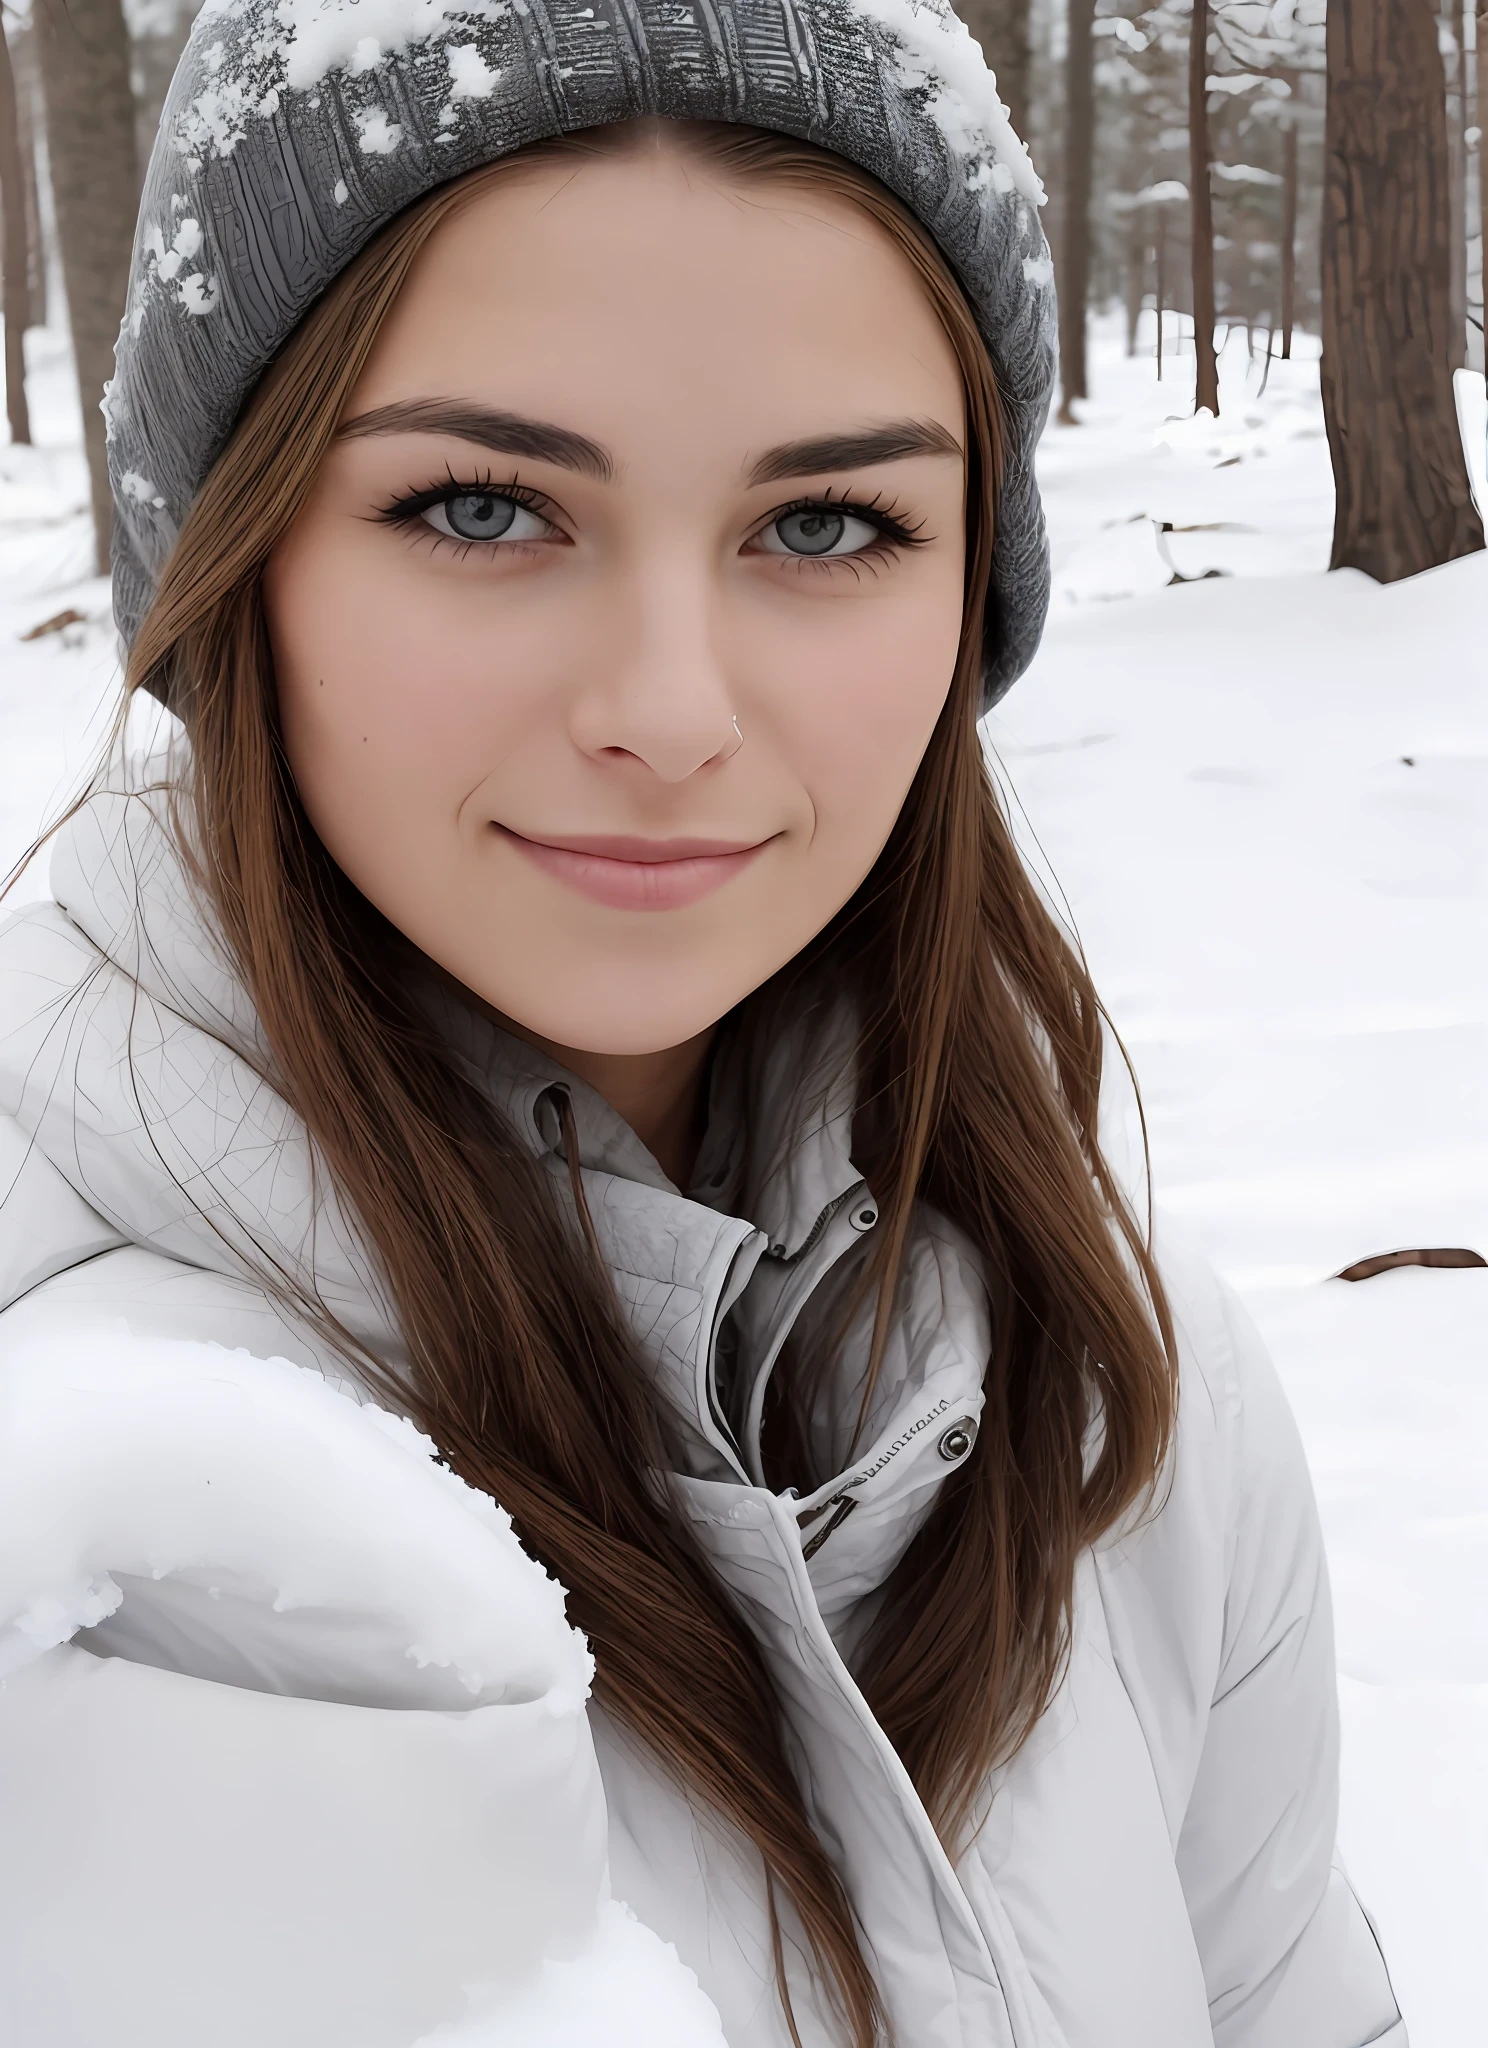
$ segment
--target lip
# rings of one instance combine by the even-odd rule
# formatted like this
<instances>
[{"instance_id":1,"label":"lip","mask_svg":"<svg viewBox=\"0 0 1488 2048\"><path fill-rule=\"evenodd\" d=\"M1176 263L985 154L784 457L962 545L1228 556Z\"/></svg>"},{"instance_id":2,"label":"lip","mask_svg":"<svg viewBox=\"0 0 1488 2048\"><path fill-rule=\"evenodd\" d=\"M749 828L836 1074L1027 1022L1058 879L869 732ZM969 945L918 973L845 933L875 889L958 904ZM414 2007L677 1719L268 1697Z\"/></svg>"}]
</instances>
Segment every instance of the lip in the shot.
<instances>
[{"instance_id":1,"label":"lip","mask_svg":"<svg viewBox=\"0 0 1488 2048\"><path fill-rule=\"evenodd\" d=\"M621 835L579 835L540 840L500 825L496 829L536 866L600 906L622 910L663 911L684 908L701 900L742 872L771 840L744 843L697 838L653 840Z\"/></svg>"}]
</instances>

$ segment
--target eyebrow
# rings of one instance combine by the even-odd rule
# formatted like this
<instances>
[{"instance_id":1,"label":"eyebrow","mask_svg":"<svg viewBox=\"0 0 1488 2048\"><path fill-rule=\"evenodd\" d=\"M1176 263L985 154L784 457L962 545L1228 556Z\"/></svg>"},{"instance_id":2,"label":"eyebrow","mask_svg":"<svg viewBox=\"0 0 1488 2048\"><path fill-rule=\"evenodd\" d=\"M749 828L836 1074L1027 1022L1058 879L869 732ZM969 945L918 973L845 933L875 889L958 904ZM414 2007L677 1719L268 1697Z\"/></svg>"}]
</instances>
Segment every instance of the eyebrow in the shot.
<instances>
[{"instance_id":1,"label":"eyebrow","mask_svg":"<svg viewBox=\"0 0 1488 2048\"><path fill-rule=\"evenodd\" d=\"M877 427L802 439L775 447L760 457L751 467L748 480L752 484L770 483L835 471L853 470L923 455L942 455L964 460L964 451L954 435L939 423L928 420L900 420Z\"/></svg>"},{"instance_id":2,"label":"eyebrow","mask_svg":"<svg viewBox=\"0 0 1488 2048\"><path fill-rule=\"evenodd\" d=\"M600 444L570 429L466 401L438 399L399 401L374 409L341 425L337 438L357 438L419 432L449 435L497 453L530 457L608 482L614 477L614 459Z\"/></svg>"},{"instance_id":3,"label":"eyebrow","mask_svg":"<svg viewBox=\"0 0 1488 2048\"><path fill-rule=\"evenodd\" d=\"M420 399L394 402L358 416L340 426L337 438L361 438L419 432L449 435L496 453L527 456L609 483L616 469L610 451L586 436L548 422L462 400ZM769 449L750 466L747 482L758 485L930 455L964 459L964 450L951 432L936 421L905 419L880 426L798 439Z\"/></svg>"}]
</instances>

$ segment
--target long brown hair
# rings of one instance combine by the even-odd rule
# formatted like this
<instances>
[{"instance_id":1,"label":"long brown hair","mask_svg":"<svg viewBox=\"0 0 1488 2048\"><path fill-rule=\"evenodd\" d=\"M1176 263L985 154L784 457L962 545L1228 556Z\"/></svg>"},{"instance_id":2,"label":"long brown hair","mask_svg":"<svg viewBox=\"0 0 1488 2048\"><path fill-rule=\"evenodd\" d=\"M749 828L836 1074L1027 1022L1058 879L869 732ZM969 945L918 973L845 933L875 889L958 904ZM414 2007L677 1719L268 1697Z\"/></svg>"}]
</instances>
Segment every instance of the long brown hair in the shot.
<instances>
[{"instance_id":1,"label":"long brown hair","mask_svg":"<svg viewBox=\"0 0 1488 2048\"><path fill-rule=\"evenodd\" d=\"M128 684L166 697L184 717L192 745L192 834L203 888L258 1008L276 1085L298 1112L378 1256L417 1375L399 1394L460 1473L504 1503L527 1546L568 1588L570 1613L594 1646L603 1705L758 1849L772 1904L784 1894L854 2048L879 2040L883 2015L842 1882L813 1832L785 1752L777 1703L759 1651L653 1477L664 1465L656 1413L607 1273L560 1213L549 1180L463 1074L410 998L396 935L336 868L309 825L284 756L260 584L264 562L297 515L386 315L419 251L450 213L520 160L511 158L430 195L388 226L314 306L263 380L189 516L133 653ZM1175 1398L1172 1334L1158 1276L1096 1141L1103 1017L1085 966L1022 867L977 740L982 638L1000 458L997 389L970 310L939 252L896 200L856 167L807 145L742 128L668 124L669 140L734 179L837 192L881 225L912 263L953 344L965 382L970 446L966 607L954 684L891 840L865 885L781 985L823 965L859 1005L865 1168L883 1217L866 1285L876 1290L875 1361L884 1344L915 1203L930 1202L968 1233L985 1260L994 1326L981 1434L889 1583L857 1675L946 1840L958 1842L989 1766L1016 1749L1060 1682L1077 1554L1150 1491L1167 1455ZM547 143L520 159L637 147L632 127ZM275 1277L324 1328L331 1319L303 1283ZM805 1379L784 1374L782 1400L806 1400ZM777 1916L776 1969L794 2034Z\"/></svg>"}]
</instances>

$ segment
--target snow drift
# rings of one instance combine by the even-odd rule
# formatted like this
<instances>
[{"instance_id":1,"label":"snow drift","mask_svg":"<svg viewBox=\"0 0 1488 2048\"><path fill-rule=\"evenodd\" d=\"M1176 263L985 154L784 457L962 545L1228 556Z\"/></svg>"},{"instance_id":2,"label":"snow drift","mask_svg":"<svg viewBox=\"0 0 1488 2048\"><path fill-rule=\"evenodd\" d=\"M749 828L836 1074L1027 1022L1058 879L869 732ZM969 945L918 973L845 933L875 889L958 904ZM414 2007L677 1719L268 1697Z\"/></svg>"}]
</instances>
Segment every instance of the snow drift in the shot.
<instances>
[{"instance_id":1,"label":"snow drift","mask_svg":"<svg viewBox=\"0 0 1488 2048\"><path fill-rule=\"evenodd\" d=\"M673 1952L609 1897L604 1796L584 1709L593 1666L555 1585L521 1549L502 1511L447 1472L413 1428L297 1367L199 1344L147 1343L120 1335L14 1346L0 1369L0 2002L0 2038L37 2048L106 2040L113 2048L382 2048L631 2048L723 2048L716 2013Z\"/></svg>"}]
</instances>

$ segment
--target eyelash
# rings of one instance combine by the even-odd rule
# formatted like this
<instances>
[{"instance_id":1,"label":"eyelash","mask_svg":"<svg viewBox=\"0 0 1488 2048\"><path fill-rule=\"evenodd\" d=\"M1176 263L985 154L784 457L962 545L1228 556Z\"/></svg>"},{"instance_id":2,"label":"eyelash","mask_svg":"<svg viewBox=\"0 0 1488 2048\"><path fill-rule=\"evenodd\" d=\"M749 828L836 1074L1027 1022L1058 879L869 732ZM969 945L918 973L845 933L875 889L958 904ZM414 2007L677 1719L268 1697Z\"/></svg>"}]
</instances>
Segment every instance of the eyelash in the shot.
<instances>
[{"instance_id":1,"label":"eyelash","mask_svg":"<svg viewBox=\"0 0 1488 2048\"><path fill-rule=\"evenodd\" d=\"M923 532L923 520L912 524L900 515L896 500L884 503L881 491L868 500L834 496L830 488L822 494L800 498L773 509L755 528L751 539L777 521L797 512L829 508L876 527L883 545L873 544L847 556L781 556L773 558L801 570L833 570L872 564L895 551L924 546L930 537ZM378 519L438 548L454 548L460 557L491 546L490 542L457 540L428 526L421 515L433 506L454 497L487 493L498 495L545 518L552 501L543 494L514 480L498 484L490 472L461 478L447 468L444 480L393 500L377 512ZM516 549L522 542L507 544Z\"/></svg>"},{"instance_id":2,"label":"eyelash","mask_svg":"<svg viewBox=\"0 0 1488 2048\"><path fill-rule=\"evenodd\" d=\"M542 517L548 517L551 501L546 495L515 480L497 483L490 472L461 478L448 468L443 481L399 497L377 510L378 521L405 530L411 539L424 541L437 548L455 550L460 558L493 545L489 542L456 539L440 533L422 520L422 514L433 506L459 496L489 494L500 496ZM513 549L521 548L521 541L506 544Z\"/></svg>"},{"instance_id":3,"label":"eyelash","mask_svg":"<svg viewBox=\"0 0 1488 2048\"><path fill-rule=\"evenodd\" d=\"M896 549L906 551L926 544L931 537L924 533L924 520L912 524L900 515L896 500L884 504L882 491L867 500L833 496L830 486L823 494L801 498L774 509L754 530L756 536L775 522L796 512L829 509L861 520L877 529L881 540L846 556L820 556L792 555L773 558L799 571L837 571L869 567L889 557Z\"/></svg>"}]
</instances>

